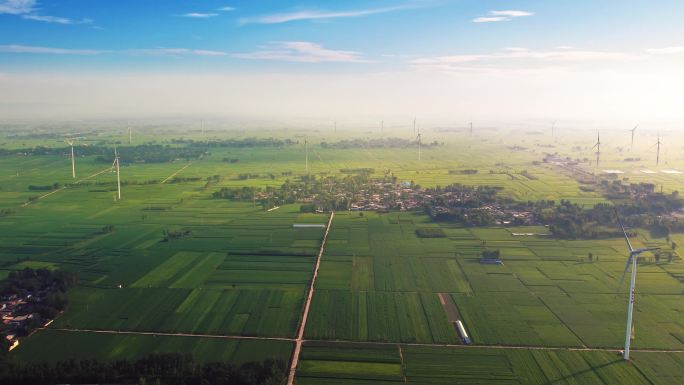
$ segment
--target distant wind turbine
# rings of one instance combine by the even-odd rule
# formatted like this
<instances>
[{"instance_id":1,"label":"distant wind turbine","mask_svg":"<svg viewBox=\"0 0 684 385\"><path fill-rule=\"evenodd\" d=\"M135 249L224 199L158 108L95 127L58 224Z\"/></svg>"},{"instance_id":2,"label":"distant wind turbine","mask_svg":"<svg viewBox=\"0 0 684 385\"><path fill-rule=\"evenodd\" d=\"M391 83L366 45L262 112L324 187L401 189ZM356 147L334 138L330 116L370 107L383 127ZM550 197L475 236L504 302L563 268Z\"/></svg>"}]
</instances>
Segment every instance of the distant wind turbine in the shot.
<instances>
[{"instance_id":1,"label":"distant wind turbine","mask_svg":"<svg viewBox=\"0 0 684 385\"><path fill-rule=\"evenodd\" d=\"M115 167L115 169L117 176L117 200L121 200L121 194L120 173L120 161L116 147L114 148L115 156L114 161L112 165L112 171Z\"/></svg>"},{"instance_id":2,"label":"distant wind turbine","mask_svg":"<svg viewBox=\"0 0 684 385\"><path fill-rule=\"evenodd\" d=\"M130 123L130 122L126 125L128 125L129 144L133 143L132 142L132 129Z\"/></svg>"},{"instance_id":3,"label":"distant wind turbine","mask_svg":"<svg viewBox=\"0 0 684 385\"><path fill-rule=\"evenodd\" d=\"M417 135L418 153L418 161L421 161L421 151L422 141L421 134L419 131Z\"/></svg>"},{"instance_id":4,"label":"distant wind turbine","mask_svg":"<svg viewBox=\"0 0 684 385\"><path fill-rule=\"evenodd\" d=\"M659 163L660 155L660 150L661 144L663 144L660 139L660 134L658 132L657 142L650 148L656 147L657 149L657 153L656 164L658 167Z\"/></svg>"},{"instance_id":5,"label":"distant wind turbine","mask_svg":"<svg viewBox=\"0 0 684 385\"><path fill-rule=\"evenodd\" d=\"M305 148L305 169L307 174L309 173L309 169L308 160L309 156L308 155L308 140L306 139L304 140Z\"/></svg>"},{"instance_id":6,"label":"distant wind turbine","mask_svg":"<svg viewBox=\"0 0 684 385\"><path fill-rule=\"evenodd\" d=\"M633 147L634 141L634 136L635 132L639 125L637 124L635 127L630 130L631 132L631 141L630 150L631 152Z\"/></svg>"},{"instance_id":7,"label":"distant wind turbine","mask_svg":"<svg viewBox=\"0 0 684 385\"><path fill-rule=\"evenodd\" d=\"M592 147L592 149L596 148L596 167L598 167L600 159L600 144L601 146L600 137L600 131L598 131L597 136L597 140L596 144Z\"/></svg>"},{"instance_id":8,"label":"distant wind turbine","mask_svg":"<svg viewBox=\"0 0 684 385\"><path fill-rule=\"evenodd\" d=\"M70 146L71 150L71 164L72 178L76 179L75 178L76 176L75 173L75 163L74 144L74 140L72 139L70 139L65 141Z\"/></svg>"},{"instance_id":9,"label":"distant wind turbine","mask_svg":"<svg viewBox=\"0 0 684 385\"><path fill-rule=\"evenodd\" d=\"M657 250L660 248L644 248L634 249L632 246L628 236L616 210L615 212L628 248L629 254L623 273L619 282L619 286L621 286L631 263L632 270L631 271L628 312L627 319L625 342L625 346L623 356L624 360L629 360L631 339L633 335L632 329L633 325L633 309L635 301L635 288L636 278L637 260L639 255L644 252Z\"/></svg>"}]
</instances>

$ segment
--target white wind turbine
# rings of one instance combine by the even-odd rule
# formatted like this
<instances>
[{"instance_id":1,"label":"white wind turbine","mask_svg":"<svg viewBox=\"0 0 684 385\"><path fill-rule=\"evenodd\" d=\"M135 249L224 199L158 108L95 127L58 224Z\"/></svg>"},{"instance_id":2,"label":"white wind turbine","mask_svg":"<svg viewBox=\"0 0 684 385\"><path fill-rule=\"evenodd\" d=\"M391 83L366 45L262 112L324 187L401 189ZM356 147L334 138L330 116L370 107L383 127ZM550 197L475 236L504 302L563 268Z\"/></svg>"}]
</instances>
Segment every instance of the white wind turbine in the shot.
<instances>
[{"instance_id":1,"label":"white wind turbine","mask_svg":"<svg viewBox=\"0 0 684 385\"><path fill-rule=\"evenodd\" d=\"M74 140L72 139L68 139L70 140L65 140L66 143L69 144L69 145L71 149L71 164L72 178L76 179L74 178L76 177L75 172L75 163L74 144Z\"/></svg>"},{"instance_id":2,"label":"white wind turbine","mask_svg":"<svg viewBox=\"0 0 684 385\"><path fill-rule=\"evenodd\" d=\"M628 236L616 210L616 216L618 220L629 251L629 256L624 270L619 283L620 287L631 264L631 271L628 312L625 339L625 345L623 355L624 360L629 360L631 339L633 335L632 329L633 325L633 311L635 300L635 290L637 261L638 257L642 252L657 250L660 248L642 248L634 249L632 246Z\"/></svg>"},{"instance_id":3,"label":"white wind turbine","mask_svg":"<svg viewBox=\"0 0 684 385\"><path fill-rule=\"evenodd\" d=\"M121 194L120 173L120 162L118 154L116 147L114 149L115 155L114 162L113 160L112 167L112 171L115 168L117 176L117 200L121 200Z\"/></svg>"}]
</instances>

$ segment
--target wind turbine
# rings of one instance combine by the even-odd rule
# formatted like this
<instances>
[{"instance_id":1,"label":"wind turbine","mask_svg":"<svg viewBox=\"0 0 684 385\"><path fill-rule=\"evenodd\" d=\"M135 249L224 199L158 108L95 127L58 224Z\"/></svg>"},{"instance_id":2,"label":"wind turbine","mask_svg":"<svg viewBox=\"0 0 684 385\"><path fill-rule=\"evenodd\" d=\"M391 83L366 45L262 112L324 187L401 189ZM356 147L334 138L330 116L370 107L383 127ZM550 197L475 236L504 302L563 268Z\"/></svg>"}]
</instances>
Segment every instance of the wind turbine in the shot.
<instances>
[{"instance_id":1,"label":"wind turbine","mask_svg":"<svg viewBox=\"0 0 684 385\"><path fill-rule=\"evenodd\" d=\"M660 148L662 143L660 139L660 135L658 132L657 142L650 148L657 147L657 157L656 161L657 161L656 165L658 166L659 164L660 152Z\"/></svg>"},{"instance_id":2,"label":"wind turbine","mask_svg":"<svg viewBox=\"0 0 684 385\"><path fill-rule=\"evenodd\" d=\"M115 156L114 160L112 164L112 169L116 168L117 180L117 200L121 200L121 194L120 173L120 162L118 154L116 147L114 148Z\"/></svg>"},{"instance_id":3,"label":"wind turbine","mask_svg":"<svg viewBox=\"0 0 684 385\"><path fill-rule=\"evenodd\" d=\"M76 179L75 178L75 165L74 146L74 141L73 139L65 140L65 141L71 148L71 160L72 178Z\"/></svg>"},{"instance_id":4,"label":"wind turbine","mask_svg":"<svg viewBox=\"0 0 684 385\"><path fill-rule=\"evenodd\" d=\"M421 147L422 143L421 138L421 134L419 131L417 135L418 151L418 160L421 161Z\"/></svg>"},{"instance_id":5,"label":"wind turbine","mask_svg":"<svg viewBox=\"0 0 684 385\"><path fill-rule=\"evenodd\" d=\"M619 283L619 287L620 287L631 264L632 265L629 294L630 296L629 300L624 350L623 355L624 360L629 360L631 339L633 335L632 329L633 325L633 310L635 299L635 291L636 273L638 256L642 253L648 251L658 250L658 247L652 248L642 248L634 249L632 246L628 236L616 210L615 212L629 251L629 256Z\"/></svg>"},{"instance_id":6,"label":"wind turbine","mask_svg":"<svg viewBox=\"0 0 684 385\"><path fill-rule=\"evenodd\" d=\"M130 145L132 142L132 129L130 125L130 121L127 125L128 125L129 142Z\"/></svg>"},{"instance_id":7,"label":"wind turbine","mask_svg":"<svg viewBox=\"0 0 684 385\"><path fill-rule=\"evenodd\" d=\"M416 134L416 119L414 116L413 123L413 134Z\"/></svg>"},{"instance_id":8,"label":"wind turbine","mask_svg":"<svg viewBox=\"0 0 684 385\"><path fill-rule=\"evenodd\" d=\"M307 174L309 173L308 158L308 140L306 139L304 140L305 148L305 169Z\"/></svg>"},{"instance_id":9,"label":"wind turbine","mask_svg":"<svg viewBox=\"0 0 684 385\"><path fill-rule=\"evenodd\" d=\"M598 167L600 159L600 143L601 145L600 138L600 131L598 131L597 136L597 140L596 144L592 147L592 149L596 148L597 149L596 154L596 167Z\"/></svg>"},{"instance_id":10,"label":"wind turbine","mask_svg":"<svg viewBox=\"0 0 684 385\"><path fill-rule=\"evenodd\" d=\"M634 141L634 136L635 132L639 125L637 124L635 127L630 130L631 132L631 140L630 151L632 150Z\"/></svg>"}]
</instances>

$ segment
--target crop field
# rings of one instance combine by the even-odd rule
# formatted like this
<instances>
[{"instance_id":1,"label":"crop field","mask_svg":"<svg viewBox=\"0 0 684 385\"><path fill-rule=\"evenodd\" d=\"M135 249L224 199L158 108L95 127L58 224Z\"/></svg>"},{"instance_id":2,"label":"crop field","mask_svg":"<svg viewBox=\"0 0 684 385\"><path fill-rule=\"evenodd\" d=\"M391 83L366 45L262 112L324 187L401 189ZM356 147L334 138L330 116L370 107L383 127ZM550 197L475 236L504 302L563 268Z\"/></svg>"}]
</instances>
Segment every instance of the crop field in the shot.
<instances>
[{"instance_id":1,"label":"crop field","mask_svg":"<svg viewBox=\"0 0 684 385\"><path fill-rule=\"evenodd\" d=\"M51 325L22 340L11 355L22 361L53 361L58 358L99 358L106 360L170 351L191 352L199 359L239 362L269 358L290 359L325 228L292 226L296 224L326 225L328 213L301 213L299 204L285 204L267 212L257 202L212 198L222 188L275 187L304 176L303 137L310 138L310 173L317 177L346 174L343 170L370 168L377 177L389 170L399 180L429 186L455 184L501 186L501 194L519 200L569 200L589 207L606 200L551 164L542 161L545 152L574 157L590 156L578 138L561 143L513 132L507 144L488 133L475 137L435 131L431 139L446 144L425 149L420 163L413 148L329 148L318 143L346 139L342 133L280 130L262 132L263 137L290 138L300 143L281 147L216 147L198 159L156 163L122 163L122 200L116 201L115 177L108 163L91 156L77 156L77 180L72 180L67 156L0 156L0 280L13 271L29 267L77 271L80 283L69 293L70 305ZM624 363L613 350L621 348L624 338L627 286L617 287L626 259L623 239L555 240L545 226L464 227L451 222L435 222L420 210L409 212L336 211L320 262L297 373L297 384L606 384L619 377L621 384L684 384L684 353L635 351L633 363ZM642 259L637 280L634 348L684 351L684 265L679 259L669 262ZM684 161L672 153L656 175L626 170L629 181L649 181L665 191L684 190L684 175L659 171L684 168ZM4 148L62 147L62 140L5 138ZM142 131L137 140L172 145L175 138L186 137L172 130L155 135ZM669 248L669 241L639 229L634 245ZM481 252L499 248L503 265L480 264ZM464 347L452 321L459 317L476 347ZM625 153L606 154L606 168L619 168ZM221 139L247 138L242 130L211 133ZM435 228L444 237L420 238L416 231ZM672 233L670 240L684 245L684 234ZM115 135L101 134L96 141L121 140ZM36 191L36 187L58 184L58 188ZM582 351L567 348L611 349Z\"/></svg>"},{"instance_id":2,"label":"crop field","mask_svg":"<svg viewBox=\"0 0 684 385\"><path fill-rule=\"evenodd\" d=\"M510 385L545 384L590 384L594 385L631 384L671 384L684 382L684 375L681 370L684 360L682 356L659 353L639 353L633 364L627 363L613 353L607 352L537 350L511 350L484 348L435 347L388 344L381 346L340 343L312 343L306 345L302 355L298 385L353 384L373 385L394 384L465 384L469 385L500 384Z\"/></svg>"}]
</instances>

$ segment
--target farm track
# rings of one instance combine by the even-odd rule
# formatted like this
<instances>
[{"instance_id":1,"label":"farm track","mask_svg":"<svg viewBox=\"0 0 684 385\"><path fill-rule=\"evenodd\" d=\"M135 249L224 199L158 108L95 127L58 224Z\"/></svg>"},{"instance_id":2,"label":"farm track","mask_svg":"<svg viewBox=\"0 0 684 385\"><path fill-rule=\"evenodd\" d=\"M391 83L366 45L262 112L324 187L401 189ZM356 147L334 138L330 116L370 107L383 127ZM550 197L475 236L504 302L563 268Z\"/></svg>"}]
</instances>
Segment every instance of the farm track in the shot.
<instances>
[{"instance_id":1,"label":"farm track","mask_svg":"<svg viewBox=\"0 0 684 385\"><path fill-rule=\"evenodd\" d=\"M84 181L99 175L107 171L111 170L111 168L106 168L106 169L90 175L73 183L74 184L78 184ZM38 197L36 200L40 200L52 195L63 190L67 189L67 186L65 186ZM25 207L29 205L35 201L29 201L21 205L21 207Z\"/></svg>"},{"instance_id":2,"label":"farm track","mask_svg":"<svg viewBox=\"0 0 684 385\"><path fill-rule=\"evenodd\" d=\"M159 183L162 184L163 184L184 170L192 164L192 162L189 163L173 173L166 178Z\"/></svg>"},{"instance_id":3,"label":"farm track","mask_svg":"<svg viewBox=\"0 0 684 385\"><path fill-rule=\"evenodd\" d=\"M324 252L328 236L334 217L334 210L330 215L330 216L316 261L304 309L295 342L295 347L293 351L287 384L289 385L293 385L300 354L303 337L312 298L314 293L314 289L322 255Z\"/></svg>"},{"instance_id":4,"label":"farm track","mask_svg":"<svg viewBox=\"0 0 684 385\"><path fill-rule=\"evenodd\" d=\"M153 332L112 330L85 329L40 327L36 330L50 330L70 332L78 332L108 334L162 336L167 336L207 338L247 340L254 340L295 342L300 341L300 345L305 342L334 343L344 345L368 345L391 346L438 347L468 349L489 349L512 350L531 350L544 351L611 352L617 353L622 349L614 348L570 347L559 347L527 345L474 345L452 344L426 343L371 342L365 341L331 340L312 340L283 337L274 337L252 336L187 333ZM684 349L631 349L632 352L647 353L676 353L680 354L684 353Z\"/></svg>"}]
</instances>

